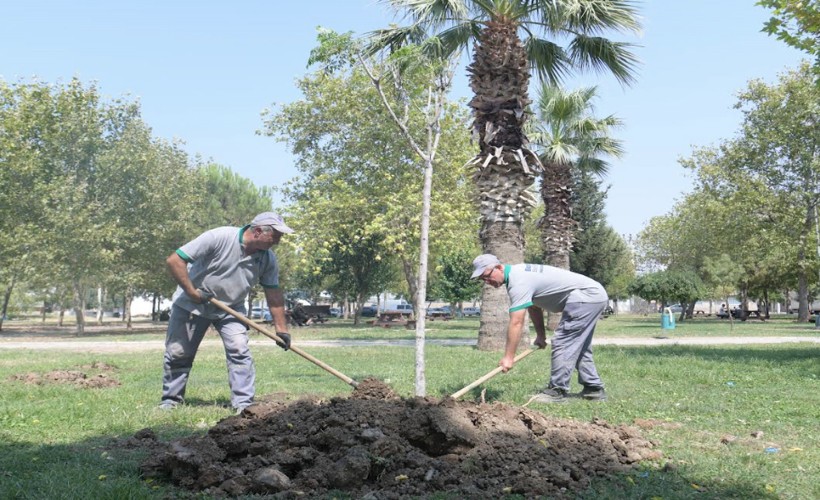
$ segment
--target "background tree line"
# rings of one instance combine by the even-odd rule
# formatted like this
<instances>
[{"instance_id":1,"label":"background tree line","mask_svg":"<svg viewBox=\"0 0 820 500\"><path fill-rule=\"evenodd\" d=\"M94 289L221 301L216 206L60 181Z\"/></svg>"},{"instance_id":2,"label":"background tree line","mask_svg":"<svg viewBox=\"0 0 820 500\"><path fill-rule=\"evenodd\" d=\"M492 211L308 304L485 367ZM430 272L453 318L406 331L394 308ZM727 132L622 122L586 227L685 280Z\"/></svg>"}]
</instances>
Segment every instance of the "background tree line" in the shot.
<instances>
[{"instance_id":1,"label":"background tree line","mask_svg":"<svg viewBox=\"0 0 820 500\"><path fill-rule=\"evenodd\" d=\"M675 299L688 306L690 314L696 300L706 298L727 298L729 294L739 293L742 304L748 296L768 303L773 299L788 299L788 292L796 291L799 303L798 321L807 321L809 299L820 295L820 221L817 214L820 197L820 90L812 67L805 62L801 67L784 72L775 84L753 81L740 93L736 106L745 116L736 137L724 140L717 146L698 148L680 163L695 175L695 190L678 202L670 214L653 218L639 236L638 248L644 262L660 266L672 275L683 272L695 278L685 292L674 293ZM657 294L651 296L637 286L631 290L648 299L664 299Z\"/></svg>"},{"instance_id":2,"label":"background tree line","mask_svg":"<svg viewBox=\"0 0 820 500\"><path fill-rule=\"evenodd\" d=\"M270 188L259 188L222 166L193 161L178 145L152 136L150 127L141 119L139 103L122 99L104 100L95 84L85 85L75 79L65 84L0 82L0 278L3 284L2 313L5 318L11 295L15 289L45 305L55 304L61 311L73 307L80 335L84 332L86 300L96 290L100 304L113 295L124 308L126 321L130 323L130 302L135 295L169 297L175 287L164 271L164 259L170 252L205 228L244 223L273 204Z\"/></svg>"}]
</instances>

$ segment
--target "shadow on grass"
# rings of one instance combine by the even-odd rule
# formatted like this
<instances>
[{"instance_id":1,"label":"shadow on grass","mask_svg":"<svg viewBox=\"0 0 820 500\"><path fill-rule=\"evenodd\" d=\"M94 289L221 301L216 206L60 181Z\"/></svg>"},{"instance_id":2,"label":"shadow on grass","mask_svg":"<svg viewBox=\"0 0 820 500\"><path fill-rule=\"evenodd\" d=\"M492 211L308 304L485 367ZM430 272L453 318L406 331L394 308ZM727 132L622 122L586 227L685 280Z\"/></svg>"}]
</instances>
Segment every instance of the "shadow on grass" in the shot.
<instances>
[{"instance_id":1,"label":"shadow on grass","mask_svg":"<svg viewBox=\"0 0 820 500\"><path fill-rule=\"evenodd\" d=\"M682 499L775 499L780 497L773 492L767 492L763 486L751 483L739 482L701 483L688 478L686 468L680 468L672 471L646 469L627 474L595 479L587 490L578 493L574 498L586 500L609 500L661 498L665 500Z\"/></svg>"},{"instance_id":2,"label":"shadow on grass","mask_svg":"<svg viewBox=\"0 0 820 500\"><path fill-rule=\"evenodd\" d=\"M68 499L107 498L151 499L160 498L180 498L174 493L180 491L168 485L145 481L140 477L139 468L141 461L149 455L150 449L124 446L118 443L133 436L129 435L99 436L75 443L60 445L46 445L15 443L0 440L0 498L28 498L35 499L58 498ZM164 428L154 427L157 434L178 437L192 434L188 431L172 425Z\"/></svg>"},{"instance_id":3,"label":"shadow on grass","mask_svg":"<svg viewBox=\"0 0 820 500\"><path fill-rule=\"evenodd\" d=\"M753 361L771 362L778 364L793 362L812 361L817 359L820 354L820 348L814 347L796 347L792 345L776 349L761 349L757 348L745 349L741 346L729 348L717 346L693 346L672 345L657 348L635 347L617 347L619 351L632 358L642 357L655 359L660 358L677 358L696 357L707 360L738 363L745 363ZM820 364L815 364L816 373L820 373ZM599 346L598 351L614 347Z\"/></svg>"}]
</instances>

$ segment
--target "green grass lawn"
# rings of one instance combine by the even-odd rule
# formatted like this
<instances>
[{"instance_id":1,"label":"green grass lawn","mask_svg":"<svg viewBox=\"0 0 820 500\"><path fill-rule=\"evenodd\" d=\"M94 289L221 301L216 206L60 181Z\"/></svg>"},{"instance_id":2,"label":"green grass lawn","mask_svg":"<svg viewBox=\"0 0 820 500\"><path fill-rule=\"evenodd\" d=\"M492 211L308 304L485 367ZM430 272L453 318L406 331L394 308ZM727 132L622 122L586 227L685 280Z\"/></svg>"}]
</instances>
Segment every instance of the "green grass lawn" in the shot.
<instances>
[{"instance_id":1,"label":"green grass lawn","mask_svg":"<svg viewBox=\"0 0 820 500\"><path fill-rule=\"evenodd\" d=\"M650 338L663 335L671 338L697 336L715 337L726 336L794 336L817 337L820 333L811 322L797 323L795 315L773 315L771 319L766 321L751 319L745 322L722 320L712 317L700 317L676 323L675 330L665 330L661 328L660 314L646 316L625 314L602 319L598 324L595 335L599 338L630 337ZM295 339L312 340L383 340L398 339L411 340L415 338L415 331L399 327L388 328L374 327L365 322L372 318L363 318L363 324L354 326L352 320L332 319L325 323L304 327L290 327ZM73 326L68 322L59 335L60 340L85 340L100 338L111 341L138 341L164 339L166 323L137 322L141 327L131 332L125 332L121 321L108 319L102 332L89 331L82 337L78 338L73 335ZM426 337L432 339L476 339L479 326L479 318L465 318L447 321L426 321ZM28 326L53 330L56 323L49 319L45 325L37 319L5 321L6 330L0 333L0 339L6 332L11 340ZM54 338L54 333L43 333L37 335L46 338ZM254 338L264 338L262 334L253 331Z\"/></svg>"},{"instance_id":2,"label":"green grass lawn","mask_svg":"<svg viewBox=\"0 0 820 500\"><path fill-rule=\"evenodd\" d=\"M599 346L595 358L611 399L604 404L573 400L563 405L530 405L546 414L585 421L598 417L612 423L639 424L664 454L664 459L633 474L600 479L579 498L739 498L820 499L820 424L820 345L803 343L789 345L712 347L688 346L638 347ZM139 478L137 468L142 456L138 450L106 449L112 439L127 437L148 426L164 439L204 432L219 420L232 414L228 404L227 376L221 346L203 347L195 364L187 396L189 404L173 412L158 411L162 352L107 354L0 350L0 498L54 499L183 497L184 493L164 484L148 483ZM294 354L281 351L272 344L255 347L258 395L349 395L351 387ZM355 379L373 376L389 383L401 396L413 395L414 349L401 347L311 348L308 352ZM451 394L494 368L500 356L466 347L426 347L427 393L435 397ZM487 400L522 405L547 381L549 366L548 352L539 350L506 374L497 376L485 384ZM96 370L80 368L96 361L116 366L110 374L122 383L117 388L81 389L68 385L27 385L9 378L16 374L76 368L94 374ZM342 321L332 325L300 329L300 338L413 338L410 331L347 326ZM661 333L659 318L610 318L601 322L599 336L653 336ZM811 327L784 321L735 323L734 335L795 334L816 335ZM430 323L429 338L476 336L477 319ZM728 323L706 318L679 326L672 335L725 335L729 330Z\"/></svg>"}]
</instances>

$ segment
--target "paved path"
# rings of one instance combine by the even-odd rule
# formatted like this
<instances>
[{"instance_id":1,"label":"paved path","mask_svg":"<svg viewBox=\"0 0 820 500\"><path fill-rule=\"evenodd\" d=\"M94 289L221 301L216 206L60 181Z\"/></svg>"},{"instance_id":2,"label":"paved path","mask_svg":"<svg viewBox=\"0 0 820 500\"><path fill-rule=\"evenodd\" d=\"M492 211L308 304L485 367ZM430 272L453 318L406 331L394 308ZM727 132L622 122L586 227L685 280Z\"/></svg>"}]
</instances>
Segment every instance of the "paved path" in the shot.
<instances>
[{"instance_id":1,"label":"paved path","mask_svg":"<svg viewBox=\"0 0 820 500\"><path fill-rule=\"evenodd\" d=\"M650 338L618 337L594 339L592 345L645 346L696 345L745 345L762 344L809 343L820 344L820 335L811 337L686 337L670 338L656 337ZM165 348L163 340L140 341L87 341L61 340L19 341L0 339L0 349L37 350L55 350L97 353L111 353L153 351L161 351ZM318 347L375 347L386 346L413 347L415 343L414 339L399 339L395 340L302 340L293 344L303 348ZM476 344L476 339L426 339L426 345L471 346ZM251 347L276 347L272 341L265 339L251 339L250 343ZM218 339L206 339L202 345L222 346Z\"/></svg>"}]
</instances>

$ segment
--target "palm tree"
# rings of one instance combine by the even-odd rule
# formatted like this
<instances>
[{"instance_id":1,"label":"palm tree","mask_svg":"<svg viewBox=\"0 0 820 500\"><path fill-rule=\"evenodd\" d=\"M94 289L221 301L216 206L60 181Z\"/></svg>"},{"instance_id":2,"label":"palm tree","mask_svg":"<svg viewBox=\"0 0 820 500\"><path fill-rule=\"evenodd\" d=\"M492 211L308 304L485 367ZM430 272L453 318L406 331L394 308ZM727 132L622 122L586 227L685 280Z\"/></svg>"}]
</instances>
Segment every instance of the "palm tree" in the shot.
<instances>
[{"instance_id":1,"label":"palm tree","mask_svg":"<svg viewBox=\"0 0 820 500\"><path fill-rule=\"evenodd\" d=\"M524 129L529 104L528 89L530 72L534 70L543 81L557 82L575 70L592 69L611 72L620 82L627 84L633 80L636 61L629 44L612 41L600 35L606 31L637 32L640 27L632 0L384 0L411 20L410 26L387 29L376 33L383 46L398 46L424 35L433 38L435 43L425 43L445 56L473 46L472 63L467 67L474 96L469 103L474 117L472 132L480 151L472 161L481 221L480 238L484 252L496 254L503 262L516 263L524 260L522 223L537 201L530 189L542 167L536 155L530 151ZM478 345L480 349L493 350L503 347L505 341L508 299L503 289L484 287ZM542 34L567 42L565 46L538 36Z\"/></svg>"},{"instance_id":2,"label":"palm tree","mask_svg":"<svg viewBox=\"0 0 820 500\"><path fill-rule=\"evenodd\" d=\"M600 175L607 173L609 164L602 158L608 156L617 158L623 155L622 143L610 136L611 131L621 125L621 121L613 115L600 119L595 118L592 102L596 96L596 87L588 87L568 92L555 85L542 85L536 111L537 122L530 129L532 140L540 154L539 159L546 166L542 172L541 191L545 213L537 225L541 229L543 258L546 263L565 269L570 269L570 255L576 234L577 222L573 219L571 207L573 168Z\"/></svg>"},{"instance_id":3,"label":"palm tree","mask_svg":"<svg viewBox=\"0 0 820 500\"><path fill-rule=\"evenodd\" d=\"M539 158L545 166L541 180L541 193L544 204L544 214L536 225L541 229L543 259L545 263L564 269L570 269L570 253L575 242L578 224L572 213L573 180L575 168L585 173L604 175L610 167L603 157L619 157L623 155L622 143L610 137L610 132L621 125L621 120L611 115L601 119L595 118L592 102L596 96L596 87L589 87L567 92L555 85L542 85L536 110L536 122L530 129L532 140L540 154ZM547 327L552 330L556 329L561 315L549 314Z\"/></svg>"}]
</instances>

